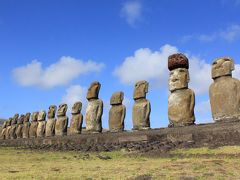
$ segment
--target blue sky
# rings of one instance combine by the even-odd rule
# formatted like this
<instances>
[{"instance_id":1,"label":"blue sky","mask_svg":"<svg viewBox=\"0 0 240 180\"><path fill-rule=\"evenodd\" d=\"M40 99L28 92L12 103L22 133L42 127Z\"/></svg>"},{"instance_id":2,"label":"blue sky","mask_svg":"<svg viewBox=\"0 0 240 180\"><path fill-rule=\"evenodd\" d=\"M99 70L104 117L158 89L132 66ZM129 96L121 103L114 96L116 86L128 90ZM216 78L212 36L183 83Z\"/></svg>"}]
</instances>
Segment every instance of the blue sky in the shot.
<instances>
[{"instance_id":1,"label":"blue sky","mask_svg":"<svg viewBox=\"0 0 240 180\"><path fill-rule=\"evenodd\" d=\"M126 126L128 130L132 127L131 116L131 111L133 103L132 96L134 84L137 80L146 79L150 84L148 98L151 102L152 107L151 120L152 127L166 127L168 123L167 110L168 82L167 58L171 53L180 52L186 53L190 60L190 77L191 81L189 87L196 92L196 102L195 111L197 123L212 122L208 98L208 87L212 81L210 73L211 63L216 57L229 56L235 60L235 67L234 76L240 79L240 0L204 0L200 1L186 0L181 1L177 0L99 0L59 0L0 0L0 90L1 94L0 117L5 118L11 117L16 112L22 113L31 112L43 109L47 109L50 104L58 104L64 102L69 103L69 111L74 101L80 100L84 103L83 114L86 106L86 90L92 81L97 80L101 82L102 86L99 97L104 101L103 127L108 128L108 120L109 100L113 92L122 90L125 94L125 103L127 107Z\"/></svg>"}]
</instances>

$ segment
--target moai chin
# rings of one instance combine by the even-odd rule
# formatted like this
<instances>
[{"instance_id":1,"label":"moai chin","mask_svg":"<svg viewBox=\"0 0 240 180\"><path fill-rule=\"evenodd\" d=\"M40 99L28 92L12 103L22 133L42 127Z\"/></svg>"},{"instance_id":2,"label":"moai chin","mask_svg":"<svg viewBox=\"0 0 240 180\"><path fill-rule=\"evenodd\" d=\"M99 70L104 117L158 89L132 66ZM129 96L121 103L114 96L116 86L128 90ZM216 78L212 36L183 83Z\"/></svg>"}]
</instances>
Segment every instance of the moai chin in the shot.
<instances>
[{"instance_id":1,"label":"moai chin","mask_svg":"<svg viewBox=\"0 0 240 180\"><path fill-rule=\"evenodd\" d=\"M11 124L11 128L9 134L10 132L10 139L15 139L18 137L16 135L17 123L19 116L19 114L15 114L13 118L12 119Z\"/></svg>"},{"instance_id":2,"label":"moai chin","mask_svg":"<svg viewBox=\"0 0 240 180\"><path fill-rule=\"evenodd\" d=\"M55 135L55 128L56 120L55 116L57 108L57 106L53 105L49 106L49 108L47 117L48 119L46 125L46 130L45 135L46 137L50 137Z\"/></svg>"},{"instance_id":3,"label":"moai chin","mask_svg":"<svg viewBox=\"0 0 240 180\"><path fill-rule=\"evenodd\" d=\"M168 102L168 113L169 123L170 121L169 127L184 126L193 125L195 121L194 109L195 105L195 96L194 92L190 89L188 87L189 79L190 81L189 74L189 64L188 59L184 54L178 53L172 55L168 57L168 68L170 72L169 83L169 89L171 94L169 95Z\"/></svg>"},{"instance_id":4,"label":"moai chin","mask_svg":"<svg viewBox=\"0 0 240 180\"><path fill-rule=\"evenodd\" d=\"M110 103L112 106L109 112L109 128L110 132L119 132L124 131L124 121L126 113L126 109L125 105L122 104L124 97L124 93L122 92L115 92L112 96L110 100Z\"/></svg>"},{"instance_id":5,"label":"moai chin","mask_svg":"<svg viewBox=\"0 0 240 180\"><path fill-rule=\"evenodd\" d=\"M13 119L14 118L9 118L9 119L6 124L6 130L5 135L5 139L10 139L11 123Z\"/></svg>"},{"instance_id":6,"label":"moai chin","mask_svg":"<svg viewBox=\"0 0 240 180\"><path fill-rule=\"evenodd\" d=\"M38 120L37 133L37 137L44 137L45 135L46 121L45 122L46 118L46 111L40 111L38 115L37 122Z\"/></svg>"},{"instance_id":7,"label":"moai chin","mask_svg":"<svg viewBox=\"0 0 240 180\"><path fill-rule=\"evenodd\" d=\"M135 86L133 97L133 98L135 102L133 106L132 116L133 120L133 130L141 130L150 129L150 118L151 108L150 103L146 98L146 93L148 93L148 86L149 86L148 82L143 80L136 83Z\"/></svg>"},{"instance_id":8,"label":"moai chin","mask_svg":"<svg viewBox=\"0 0 240 180\"><path fill-rule=\"evenodd\" d=\"M32 138L36 138L37 136L37 131L38 123L37 118L38 120L38 114L40 113L36 112L33 112L31 118L31 123L29 131L29 137Z\"/></svg>"},{"instance_id":9,"label":"moai chin","mask_svg":"<svg viewBox=\"0 0 240 180\"><path fill-rule=\"evenodd\" d=\"M21 138L22 138L23 132L22 133L23 125L23 124L25 116L23 114L19 117L21 118L18 118L17 123L16 135L18 139Z\"/></svg>"},{"instance_id":10,"label":"moai chin","mask_svg":"<svg viewBox=\"0 0 240 180\"><path fill-rule=\"evenodd\" d=\"M26 113L26 115L25 115L23 124L22 135L23 138L29 138L29 131L31 123L29 121L31 114L32 113Z\"/></svg>"},{"instance_id":11,"label":"moai chin","mask_svg":"<svg viewBox=\"0 0 240 180\"><path fill-rule=\"evenodd\" d=\"M80 134L82 129L83 117L82 113L81 115L82 104L81 102L77 102L73 105L71 114L72 114L71 122L70 126L70 130L69 134L73 135L74 134Z\"/></svg>"},{"instance_id":12,"label":"moai chin","mask_svg":"<svg viewBox=\"0 0 240 180\"><path fill-rule=\"evenodd\" d=\"M231 58L227 57L223 57L215 60L212 65L212 78L214 81L210 86L209 91L210 101L212 113L213 120L216 122L225 121L223 122L235 121L240 119L240 82L239 80L232 77L232 72L234 69L234 62Z\"/></svg>"},{"instance_id":13,"label":"moai chin","mask_svg":"<svg viewBox=\"0 0 240 180\"><path fill-rule=\"evenodd\" d=\"M103 104L102 100L98 98L99 93L101 86L100 82L94 81L89 88L87 93L87 97L88 103L86 111L86 129L88 132L97 133L102 132L102 120L103 108Z\"/></svg>"},{"instance_id":14,"label":"moai chin","mask_svg":"<svg viewBox=\"0 0 240 180\"><path fill-rule=\"evenodd\" d=\"M0 138L2 139L6 139L6 137L4 136L6 136L7 122L9 120L5 121L4 122L2 126L2 129Z\"/></svg>"},{"instance_id":15,"label":"moai chin","mask_svg":"<svg viewBox=\"0 0 240 180\"><path fill-rule=\"evenodd\" d=\"M58 136L62 136L67 135L68 118L66 115L67 110L68 108L67 104L60 104L58 108L57 119L55 127L55 135Z\"/></svg>"}]
</instances>

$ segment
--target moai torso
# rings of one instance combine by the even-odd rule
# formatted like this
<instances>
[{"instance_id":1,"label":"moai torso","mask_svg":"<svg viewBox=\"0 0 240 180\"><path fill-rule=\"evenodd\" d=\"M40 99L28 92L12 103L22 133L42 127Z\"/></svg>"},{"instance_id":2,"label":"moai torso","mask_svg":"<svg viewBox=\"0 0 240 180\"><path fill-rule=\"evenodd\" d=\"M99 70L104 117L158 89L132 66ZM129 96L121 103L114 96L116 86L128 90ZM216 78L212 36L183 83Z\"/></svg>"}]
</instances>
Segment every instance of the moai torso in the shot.
<instances>
[{"instance_id":1,"label":"moai torso","mask_svg":"<svg viewBox=\"0 0 240 180\"><path fill-rule=\"evenodd\" d=\"M68 109L67 104L62 104L60 105L59 106L58 111L56 124L55 129L55 134L56 136L60 136L67 135L68 118L66 115L67 109L67 107Z\"/></svg>"},{"instance_id":2,"label":"moai torso","mask_svg":"<svg viewBox=\"0 0 240 180\"><path fill-rule=\"evenodd\" d=\"M54 136L55 134L55 128L56 120L55 116L57 108L55 105L51 105L49 108L48 115L48 119L46 125L46 129L45 136L47 137Z\"/></svg>"},{"instance_id":3,"label":"moai torso","mask_svg":"<svg viewBox=\"0 0 240 180\"><path fill-rule=\"evenodd\" d=\"M23 138L29 138L29 131L31 123L29 121L31 113L30 115L30 113L26 113L23 124L22 134Z\"/></svg>"},{"instance_id":4,"label":"moai torso","mask_svg":"<svg viewBox=\"0 0 240 180\"><path fill-rule=\"evenodd\" d=\"M239 120L240 118L240 81L234 78L232 78L232 70L234 70L234 64L232 59L228 58L221 58L214 61L214 62L212 66L212 77L214 80L209 89L210 102L211 106L212 114L214 121L218 122L219 121L232 121Z\"/></svg>"},{"instance_id":5,"label":"moai torso","mask_svg":"<svg viewBox=\"0 0 240 180\"><path fill-rule=\"evenodd\" d=\"M37 137L44 137L45 135L46 121L45 122L46 116L46 112L44 111L40 111L42 112L39 112L38 116L38 120L37 133Z\"/></svg>"},{"instance_id":6,"label":"moai torso","mask_svg":"<svg viewBox=\"0 0 240 180\"><path fill-rule=\"evenodd\" d=\"M7 139L5 138L7 126L7 122L6 120L3 124L1 133L1 137L0 138L3 139Z\"/></svg>"},{"instance_id":7,"label":"moai torso","mask_svg":"<svg viewBox=\"0 0 240 180\"><path fill-rule=\"evenodd\" d=\"M22 138L23 133L22 132L23 127L23 123L25 116L23 115L21 115L17 122L17 126L16 133L17 138Z\"/></svg>"},{"instance_id":8,"label":"moai torso","mask_svg":"<svg viewBox=\"0 0 240 180\"><path fill-rule=\"evenodd\" d=\"M17 123L19 115L20 114L15 114L11 122L11 126L9 134L10 134L10 139L15 139L18 137L16 135Z\"/></svg>"},{"instance_id":9,"label":"moai torso","mask_svg":"<svg viewBox=\"0 0 240 180\"><path fill-rule=\"evenodd\" d=\"M13 118L9 118L8 122L7 120L5 135L5 139L10 139L10 135L11 125Z\"/></svg>"},{"instance_id":10,"label":"moai torso","mask_svg":"<svg viewBox=\"0 0 240 180\"><path fill-rule=\"evenodd\" d=\"M126 108L122 103L124 96L123 92L117 92L113 94L111 98L110 103L112 106L109 112L109 130L112 132L119 132L124 130L124 121L126 112Z\"/></svg>"},{"instance_id":11,"label":"moai torso","mask_svg":"<svg viewBox=\"0 0 240 180\"><path fill-rule=\"evenodd\" d=\"M98 99L98 97L99 91L101 86L99 82L93 82L88 90L87 97L88 101L88 105L86 111L86 129L87 131L96 133L98 132L102 132L102 119L103 107L103 103L101 99Z\"/></svg>"},{"instance_id":12,"label":"moai torso","mask_svg":"<svg viewBox=\"0 0 240 180\"><path fill-rule=\"evenodd\" d=\"M133 130L140 130L149 129L150 127L150 116L151 108L150 103L146 98L146 94L148 91L148 82L146 81L140 81L136 83L134 93L134 100L135 102L133 106L132 116L133 120Z\"/></svg>"},{"instance_id":13,"label":"moai torso","mask_svg":"<svg viewBox=\"0 0 240 180\"><path fill-rule=\"evenodd\" d=\"M38 112L33 112L32 115L31 119L32 119L29 131L29 137L32 138L36 138L37 137L37 133L38 121L37 120L38 116Z\"/></svg>"},{"instance_id":14,"label":"moai torso","mask_svg":"<svg viewBox=\"0 0 240 180\"><path fill-rule=\"evenodd\" d=\"M80 134L82 129L83 117L82 113L81 115L82 104L81 102L77 102L73 105L72 110L72 115L70 127L70 133L68 134Z\"/></svg>"}]
</instances>

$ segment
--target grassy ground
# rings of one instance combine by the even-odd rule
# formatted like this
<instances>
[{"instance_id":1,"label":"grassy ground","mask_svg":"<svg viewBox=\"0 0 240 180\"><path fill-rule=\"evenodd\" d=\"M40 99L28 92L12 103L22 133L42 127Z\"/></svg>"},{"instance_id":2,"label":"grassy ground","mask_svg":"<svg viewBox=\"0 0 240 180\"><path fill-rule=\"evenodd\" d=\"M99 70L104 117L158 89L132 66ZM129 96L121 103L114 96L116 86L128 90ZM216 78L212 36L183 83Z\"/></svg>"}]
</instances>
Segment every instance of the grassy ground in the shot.
<instances>
[{"instance_id":1,"label":"grassy ground","mask_svg":"<svg viewBox=\"0 0 240 180\"><path fill-rule=\"evenodd\" d=\"M21 149L5 148L0 148L0 179L89 179L142 179L146 178L159 179L240 179L240 147L233 146L214 149L203 148L193 149L182 149L170 152L169 154L159 155L150 155L142 156L130 154L123 151L104 153L90 153L68 152L54 152L34 151Z\"/></svg>"}]
</instances>

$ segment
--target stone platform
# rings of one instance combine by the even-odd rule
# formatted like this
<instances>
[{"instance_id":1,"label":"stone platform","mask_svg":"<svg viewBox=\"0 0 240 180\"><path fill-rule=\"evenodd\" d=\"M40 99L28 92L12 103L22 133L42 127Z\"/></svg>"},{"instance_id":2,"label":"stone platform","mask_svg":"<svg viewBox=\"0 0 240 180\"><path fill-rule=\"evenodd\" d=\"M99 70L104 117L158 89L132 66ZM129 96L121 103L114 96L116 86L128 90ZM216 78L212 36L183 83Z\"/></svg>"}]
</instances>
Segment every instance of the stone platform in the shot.
<instances>
[{"instance_id":1,"label":"stone platform","mask_svg":"<svg viewBox=\"0 0 240 180\"><path fill-rule=\"evenodd\" d=\"M77 135L59 137L37 138L24 139L4 140L0 140L0 146L5 147L23 147L33 149L56 150L66 150L89 151L110 151L124 149L131 151L135 151L136 150L142 152L154 151L163 152L173 149L178 148L201 147L216 147L228 145L240 145L240 123L238 120L237 122L202 124L185 127L167 128L154 129L141 131L132 132L128 131L120 133L113 133L107 132L96 134L89 134L85 133Z\"/></svg>"}]
</instances>

